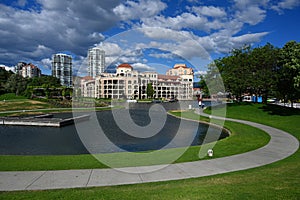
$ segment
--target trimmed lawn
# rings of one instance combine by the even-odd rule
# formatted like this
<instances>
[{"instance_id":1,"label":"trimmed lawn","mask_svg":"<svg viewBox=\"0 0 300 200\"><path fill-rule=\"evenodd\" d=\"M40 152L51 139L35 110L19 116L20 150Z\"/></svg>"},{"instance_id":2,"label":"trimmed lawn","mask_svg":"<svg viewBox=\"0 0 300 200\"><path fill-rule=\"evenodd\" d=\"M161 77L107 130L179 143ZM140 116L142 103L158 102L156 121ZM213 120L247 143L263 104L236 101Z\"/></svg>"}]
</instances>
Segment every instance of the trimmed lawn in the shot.
<instances>
[{"instance_id":1,"label":"trimmed lawn","mask_svg":"<svg viewBox=\"0 0 300 200\"><path fill-rule=\"evenodd\" d=\"M26 97L22 96L17 96L13 93L8 93L0 95L0 101L13 101L23 99L27 99Z\"/></svg>"},{"instance_id":2,"label":"trimmed lawn","mask_svg":"<svg viewBox=\"0 0 300 200\"><path fill-rule=\"evenodd\" d=\"M262 104L253 104L244 103L240 104L227 104L227 118L233 118L246 120L256 122L275 127L288 132L296 136L299 140L300 126L300 109L296 109L284 107L279 106L270 104L266 105ZM221 110L224 108L220 107L218 108L220 109L214 109L215 115L218 115L218 110L222 113ZM207 109L203 112L210 114L210 109Z\"/></svg>"}]
</instances>

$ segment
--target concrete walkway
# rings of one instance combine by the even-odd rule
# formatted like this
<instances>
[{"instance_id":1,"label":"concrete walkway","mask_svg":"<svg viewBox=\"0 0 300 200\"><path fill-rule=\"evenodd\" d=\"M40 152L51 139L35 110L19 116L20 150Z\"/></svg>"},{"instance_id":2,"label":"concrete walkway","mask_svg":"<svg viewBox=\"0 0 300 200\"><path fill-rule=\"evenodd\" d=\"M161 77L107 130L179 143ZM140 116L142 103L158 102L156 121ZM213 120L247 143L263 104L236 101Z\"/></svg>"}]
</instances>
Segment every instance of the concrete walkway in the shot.
<instances>
[{"instance_id":1,"label":"concrete walkway","mask_svg":"<svg viewBox=\"0 0 300 200\"><path fill-rule=\"evenodd\" d=\"M270 142L265 146L259 149L249 152L232 156L215 159L175 164L155 166L134 167L115 169L97 169L75 170L40 171L5 172L0 172L0 191L35 190L57 189L87 187L132 184L151 182L174 180L201 177L253 168L269 164L283 159L295 153L299 147L299 141L291 135L278 129L256 123L241 120L225 119L232 121L250 125L261 129L268 133L271 137ZM126 173L121 171L128 171L133 173ZM154 170L163 167L164 169ZM203 115L203 113L198 113ZM154 172L148 173L150 171Z\"/></svg>"}]
</instances>

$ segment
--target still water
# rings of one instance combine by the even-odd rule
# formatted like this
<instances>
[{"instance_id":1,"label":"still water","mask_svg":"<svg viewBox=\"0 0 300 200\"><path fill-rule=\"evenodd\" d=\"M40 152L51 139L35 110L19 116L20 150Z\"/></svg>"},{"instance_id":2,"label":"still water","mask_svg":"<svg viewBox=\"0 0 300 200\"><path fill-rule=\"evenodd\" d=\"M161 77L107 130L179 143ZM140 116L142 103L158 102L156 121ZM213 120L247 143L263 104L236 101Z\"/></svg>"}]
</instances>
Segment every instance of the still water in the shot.
<instances>
[{"instance_id":1,"label":"still water","mask_svg":"<svg viewBox=\"0 0 300 200\"><path fill-rule=\"evenodd\" d=\"M0 126L0 155L67 155L88 154L89 152L81 140L83 133L91 141L95 142L89 133L97 131L92 128L89 121L84 122L80 122L80 126L86 128L84 132L79 133L74 125L59 128L43 127L17 126ZM113 146L104 141L97 141L97 153L106 153L124 151L129 151L133 152L160 149L172 142L171 148L176 147L182 147L186 146L187 138L193 138L190 145L198 145L203 143L203 139L207 133L208 125L179 119L169 115L167 115L163 128L156 134L150 137L144 138L135 137L127 134L119 128L114 119L112 111L102 111L96 113L97 118L97 122ZM149 115L149 109L153 104L142 104L138 103L130 107L130 116L135 123L139 126L145 126L151 122ZM175 103L169 103L165 104L161 104L166 110L175 109L179 106ZM72 117L72 113L61 113L55 115L55 117L64 118ZM210 134L221 134L217 128L210 130ZM174 140L179 130L185 133ZM220 138L228 137L227 133L222 133ZM182 125L181 129L179 129L180 120Z\"/></svg>"}]
</instances>

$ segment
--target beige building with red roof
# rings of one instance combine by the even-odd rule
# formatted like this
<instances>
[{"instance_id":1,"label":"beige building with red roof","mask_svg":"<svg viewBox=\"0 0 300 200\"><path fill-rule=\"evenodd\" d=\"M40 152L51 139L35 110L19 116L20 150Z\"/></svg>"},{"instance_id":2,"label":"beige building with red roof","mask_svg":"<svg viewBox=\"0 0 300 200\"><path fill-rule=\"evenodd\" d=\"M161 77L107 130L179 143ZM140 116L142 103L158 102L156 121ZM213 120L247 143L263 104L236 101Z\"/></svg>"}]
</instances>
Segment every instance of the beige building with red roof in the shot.
<instances>
[{"instance_id":1,"label":"beige building with red roof","mask_svg":"<svg viewBox=\"0 0 300 200\"><path fill-rule=\"evenodd\" d=\"M131 65L125 63L118 66L115 73L103 73L95 79L95 97L98 98L121 99L143 99L152 98L147 96L147 86L150 82L154 90L154 94L153 98L161 98L167 99L176 98L179 100L193 100L193 72L192 68L184 67L182 69L183 70L182 74L178 73L178 75L172 75L168 73L165 75L159 74L156 72L139 72L133 69ZM82 95L86 97L94 97L92 96L85 96L90 94L90 92L85 91L93 88L90 85L88 88L87 84L93 82L85 80L82 83ZM181 69L175 65L173 69L177 70Z\"/></svg>"}]
</instances>

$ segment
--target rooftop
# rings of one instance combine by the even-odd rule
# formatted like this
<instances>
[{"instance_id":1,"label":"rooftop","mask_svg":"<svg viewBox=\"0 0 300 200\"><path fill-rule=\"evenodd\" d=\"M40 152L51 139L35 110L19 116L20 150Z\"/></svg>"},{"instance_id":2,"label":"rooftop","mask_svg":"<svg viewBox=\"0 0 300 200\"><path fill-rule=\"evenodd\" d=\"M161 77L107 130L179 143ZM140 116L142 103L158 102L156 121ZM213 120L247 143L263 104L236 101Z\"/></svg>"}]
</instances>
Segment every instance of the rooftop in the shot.
<instances>
[{"instance_id":1,"label":"rooftop","mask_svg":"<svg viewBox=\"0 0 300 200\"><path fill-rule=\"evenodd\" d=\"M186 64L175 64L174 67L174 69L183 68L187 68Z\"/></svg>"},{"instance_id":2,"label":"rooftop","mask_svg":"<svg viewBox=\"0 0 300 200\"><path fill-rule=\"evenodd\" d=\"M117 68L128 68L133 69L133 68L130 64L126 63L122 63L124 64L120 64Z\"/></svg>"}]
</instances>

